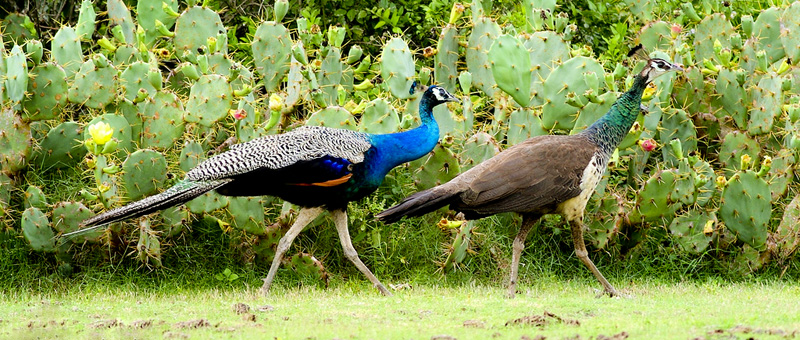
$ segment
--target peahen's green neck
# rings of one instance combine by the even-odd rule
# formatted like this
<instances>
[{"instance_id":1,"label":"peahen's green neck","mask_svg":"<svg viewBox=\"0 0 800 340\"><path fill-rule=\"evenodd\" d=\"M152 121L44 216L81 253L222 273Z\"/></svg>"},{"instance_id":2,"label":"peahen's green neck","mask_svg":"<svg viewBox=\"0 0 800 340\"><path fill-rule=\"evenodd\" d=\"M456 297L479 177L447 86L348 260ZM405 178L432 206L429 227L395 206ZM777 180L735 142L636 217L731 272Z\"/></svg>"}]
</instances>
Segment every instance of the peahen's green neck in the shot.
<instances>
[{"instance_id":1,"label":"peahen's green neck","mask_svg":"<svg viewBox=\"0 0 800 340\"><path fill-rule=\"evenodd\" d=\"M608 112L582 132L593 142L600 147L606 155L611 155L627 134L638 117L643 92L647 85L645 76L637 75L631 88L617 99Z\"/></svg>"}]
</instances>

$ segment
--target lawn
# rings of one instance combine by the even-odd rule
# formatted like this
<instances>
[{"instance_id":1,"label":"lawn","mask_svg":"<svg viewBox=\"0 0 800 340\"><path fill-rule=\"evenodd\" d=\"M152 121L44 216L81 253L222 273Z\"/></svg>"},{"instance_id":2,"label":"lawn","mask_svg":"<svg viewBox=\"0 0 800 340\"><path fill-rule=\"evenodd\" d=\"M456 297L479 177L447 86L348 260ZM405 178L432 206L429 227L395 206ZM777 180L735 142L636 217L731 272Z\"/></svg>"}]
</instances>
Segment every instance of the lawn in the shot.
<instances>
[{"instance_id":1,"label":"lawn","mask_svg":"<svg viewBox=\"0 0 800 340\"><path fill-rule=\"evenodd\" d=\"M292 286L279 283L268 296L258 296L256 288L180 289L159 290L98 286L90 289L74 288L61 293L39 294L4 292L0 300L0 337L17 339L34 338L128 339L133 338L356 339L546 339L682 339L793 338L800 334L800 285L783 281L733 283L712 279L696 282L613 282L630 297L624 298L596 297L598 284L588 279L567 281L543 278L522 285L516 299L506 299L502 286L478 284L416 284L395 286L393 297L382 297L365 282L339 278L328 289L312 285Z\"/></svg>"}]
</instances>

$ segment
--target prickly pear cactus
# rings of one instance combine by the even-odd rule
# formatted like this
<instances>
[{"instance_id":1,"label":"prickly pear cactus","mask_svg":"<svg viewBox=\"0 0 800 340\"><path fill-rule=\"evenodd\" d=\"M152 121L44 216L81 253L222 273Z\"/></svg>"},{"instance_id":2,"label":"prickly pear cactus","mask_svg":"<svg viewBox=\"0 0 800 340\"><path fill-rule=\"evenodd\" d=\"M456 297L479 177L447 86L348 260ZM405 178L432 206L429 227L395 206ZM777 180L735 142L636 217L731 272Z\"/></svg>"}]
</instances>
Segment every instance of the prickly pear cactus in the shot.
<instances>
[{"instance_id":1,"label":"prickly pear cactus","mask_svg":"<svg viewBox=\"0 0 800 340\"><path fill-rule=\"evenodd\" d=\"M603 79L605 74L601 65L593 59L587 57L579 56L571 59L560 65L550 73L544 83L542 97L548 99L544 104L542 114L542 123L544 128L549 130L554 128L568 130L572 129L577 118L578 108L566 103L570 93L581 98L591 88L587 82L587 74L592 73L599 79ZM599 88L593 90L596 96Z\"/></svg>"},{"instance_id":2,"label":"prickly pear cactus","mask_svg":"<svg viewBox=\"0 0 800 340\"><path fill-rule=\"evenodd\" d=\"M84 105L91 108L102 109L116 98L117 80L117 69L101 54L95 54L92 59L83 63L75 76L74 81L69 89L67 98L70 102Z\"/></svg>"},{"instance_id":3,"label":"prickly pear cactus","mask_svg":"<svg viewBox=\"0 0 800 340\"><path fill-rule=\"evenodd\" d=\"M307 253L299 253L289 258L289 263L294 270L299 274L303 276L310 276L317 280L322 281L327 287L329 274L327 272L325 268L320 261L313 256Z\"/></svg>"},{"instance_id":4,"label":"prickly pear cactus","mask_svg":"<svg viewBox=\"0 0 800 340\"><path fill-rule=\"evenodd\" d=\"M662 156L667 165L674 167L677 166L679 157L684 157L697 150L697 131L690 116L684 110L678 109L666 109L661 118L660 128L658 130L658 139L661 145L668 145L672 140L676 139L680 142L682 153L681 155L675 155L670 148L662 148Z\"/></svg>"},{"instance_id":5,"label":"prickly pear cactus","mask_svg":"<svg viewBox=\"0 0 800 340\"><path fill-rule=\"evenodd\" d=\"M36 251L44 251L48 252L56 249L54 234L50 226L50 222L46 215L40 210L34 207L30 207L22 213L21 224L23 234L28 241L32 249Z\"/></svg>"},{"instance_id":6,"label":"prickly pear cactus","mask_svg":"<svg viewBox=\"0 0 800 340\"><path fill-rule=\"evenodd\" d=\"M542 95L543 82L554 68L570 58L570 49L568 44L563 40L561 35L551 31L540 31L527 36L527 38L522 37L524 46L528 49L532 67L533 69L531 78L532 82L531 86L532 104L537 106L544 104L544 99Z\"/></svg>"},{"instance_id":7,"label":"prickly pear cactus","mask_svg":"<svg viewBox=\"0 0 800 340\"><path fill-rule=\"evenodd\" d=\"M0 108L0 170L4 172L15 173L25 168L32 149L31 130L29 125L21 120L19 116L15 114L13 109L9 108Z\"/></svg>"},{"instance_id":8,"label":"prickly pear cactus","mask_svg":"<svg viewBox=\"0 0 800 340\"><path fill-rule=\"evenodd\" d=\"M59 202L53 206L52 216L53 226L60 234L72 232L80 229L80 222L91 217L95 214L79 202ZM99 241L104 232L101 228L93 231L79 234L69 238L73 243L94 242Z\"/></svg>"},{"instance_id":9,"label":"prickly pear cactus","mask_svg":"<svg viewBox=\"0 0 800 340\"><path fill-rule=\"evenodd\" d=\"M267 21L260 24L253 38L252 50L253 52L253 59L256 70L262 77L264 81L266 92L273 92L281 83L283 78L289 70L292 51L292 40L289 32L283 24L272 21Z\"/></svg>"},{"instance_id":10,"label":"prickly pear cactus","mask_svg":"<svg viewBox=\"0 0 800 340\"><path fill-rule=\"evenodd\" d=\"M741 162L740 160L743 155L747 155L753 159L758 159L760 148L757 141L751 138L747 134L736 131L734 131L725 135L719 153L719 159L723 166L723 170L726 172L726 176L732 176L734 170L741 170Z\"/></svg>"},{"instance_id":11,"label":"prickly pear cactus","mask_svg":"<svg viewBox=\"0 0 800 340\"><path fill-rule=\"evenodd\" d=\"M757 250L762 251L766 249L767 230L771 216L770 192L769 185L754 172L749 170L736 173L727 183L722 192L719 213L720 217L730 231L736 235L738 239Z\"/></svg>"},{"instance_id":12,"label":"prickly pear cactus","mask_svg":"<svg viewBox=\"0 0 800 340\"><path fill-rule=\"evenodd\" d=\"M679 216L672 221L668 228L672 236L673 241L677 243L684 251L694 254L700 254L704 252L712 241L716 223L716 216L712 213L703 212L695 210L692 210L687 213Z\"/></svg>"},{"instance_id":13,"label":"prickly pear cactus","mask_svg":"<svg viewBox=\"0 0 800 340\"><path fill-rule=\"evenodd\" d=\"M415 70L413 57L407 43L401 38L396 37L387 42L383 49L381 58L382 62L381 67L381 76L388 87L393 96L400 99L406 99L412 97L408 90L411 86L415 75Z\"/></svg>"},{"instance_id":14,"label":"prickly pear cactus","mask_svg":"<svg viewBox=\"0 0 800 340\"><path fill-rule=\"evenodd\" d=\"M25 99L23 103L25 110L23 117L30 121L51 119L55 118L59 109L65 105L67 101L68 86L64 69L55 63L51 62L37 65L31 72L32 78L28 83L28 87L27 92L31 95Z\"/></svg>"},{"instance_id":15,"label":"prickly pear cactus","mask_svg":"<svg viewBox=\"0 0 800 340\"><path fill-rule=\"evenodd\" d=\"M156 21L160 22L165 29L169 29L175 25L176 17L167 13L164 8L165 6L172 12L177 12L178 8L178 0L137 0L137 23L145 30L145 37L144 42L148 47L152 47L155 40L162 35L159 31Z\"/></svg>"},{"instance_id":16,"label":"prickly pear cactus","mask_svg":"<svg viewBox=\"0 0 800 340\"><path fill-rule=\"evenodd\" d=\"M87 151L82 142L82 128L77 122L64 122L50 130L40 143L34 159L34 164L41 166L42 169L47 170L72 167L79 163L83 158Z\"/></svg>"},{"instance_id":17,"label":"prickly pear cactus","mask_svg":"<svg viewBox=\"0 0 800 340\"><path fill-rule=\"evenodd\" d=\"M67 77L71 80L81 67L83 60L83 55L79 37L74 29L68 26L64 26L57 32L51 41L51 56L54 61L64 69Z\"/></svg>"},{"instance_id":18,"label":"prickly pear cactus","mask_svg":"<svg viewBox=\"0 0 800 340\"><path fill-rule=\"evenodd\" d=\"M216 122L225 117L232 106L233 98L233 93L230 85L224 76L213 74L201 76L199 80L192 86L188 101L186 105L186 114L184 118L186 122L198 123L205 126L210 127Z\"/></svg>"},{"instance_id":19,"label":"prickly pear cactus","mask_svg":"<svg viewBox=\"0 0 800 340\"><path fill-rule=\"evenodd\" d=\"M434 60L434 78L437 83L451 93L455 92L456 88L456 79L458 74L457 63L459 58L458 31L454 25L449 24L442 29L437 45L437 53Z\"/></svg>"},{"instance_id":20,"label":"prickly pear cactus","mask_svg":"<svg viewBox=\"0 0 800 340\"><path fill-rule=\"evenodd\" d=\"M93 119L87 124L84 126L91 126L99 122L103 122L109 125L113 131L113 137L118 143L117 149L114 155L120 158L125 158L130 151L133 150L131 126L123 116L108 113ZM91 138L89 129L83 129L83 142Z\"/></svg>"},{"instance_id":21,"label":"prickly pear cactus","mask_svg":"<svg viewBox=\"0 0 800 340\"><path fill-rule=\"evenodd\" d=\"M722 48L732 48L730 37L735 31L729 20L721 13L715 13L705 17L695 28L694 42L695 56L696 61L701 62L706 59L713 60L715 64L719 64L720 62L713 48L714 42L719 40Z\"/></svg>"},{"instance_id":22,"label":"prickly pear cactus","mask_svg":"<svg viewBox=\"0 0 800 340\"><path fill-rule=\"evenodd\" d=\"M264 209L262 199L259 197L234 197L229 199L228 211L229 211L234 221L233 226L238 229L253 235L263 235L266 231L263 224L264 216Z\"/></svg>"},{"instance_id":23,"label":"prickly pear cactus","mask_svg":"<svg viewBox=\"0 0 800 340\"><path fill-rule=\"evenodd\" d=\"M528 51L516 37L504 33L495 40L488 52L488 56L491 67L493 77L500 89L507 93L522 107L527 107L531 101L531 90L532 72L530 56Z\"/></svg>"},{"instance_id":24,"label":"prickly pear cactus","mask_svg":"<svg viewBox=\"0 0 800 340\"><path fill-rule=\"evenodd\" d=\"M491 66L489 61L488 52L493 42L500 34L500 28L494 20L485 17L481 17L474 22L474 26L469 38L466 53L466 61L467 67L472 76L472 84L490 97L494 94L494 90L495 81L491 70Z\"/></svg>"},{"instance_id":25,"label":"prickly pear cactus","mask_svg":"<svg viewBox=\"0 0 800 340\"><path fill-rule=\"evenodd\" d=\"M321 126L353 130L356 130L357 126L355 123L355 119L352 114L342 107L333 106L321 110L312 114L306 122L306 125L313 126Z\"/></svg>"},{"instance_id":26,"label":"prickly pear cactus","mask_svg":"<svg viewBox=\"0 0 800 340\"><path fill-rule=\"evenodd\" d=\"M24 194L24 208L34 207L40 209L48 209L48 204L47 199L41 189L35 186L29 185Z\"/></svg>"},{"instance_id":27,"label":"prickly pear cactus","mask_svg":"<svg viewBox=\"0 0 800 340\"><path fill-rule=\"evenodd\" d=\"M173 41L175 48L175 54L180 58L184 60L190 60L192 55L197 55L199 50L205 51L209 53L219 52L226 53L227 51L226 29L222 24L219 14L208 8L196 6L186 9L176 21ZM215 39L216 51L210 51L209 44L209 38Z\"/></svg>"},{"instance_id":28,"label":"prickly pear cactus","mask_svg":"<svg viewBox=\"0 0 800 340\"><path fill-rule=\"evenodd\" d=\"M415 184L418 190L427 189L447 182L456 176L461 172L458 159L449 147L444 147L440 141L429 154L407 164L409 169L416 169L415 176ZM453 142L451 140L448 144Z\"/></svg>"},{"instance_id":29,"label":"prickly pear cactus","mask_svg":"<svg viewBox=\"0 0 800 340\"><path fill-rule=\"evenodd\" d=\"M149 147L161 149L167 149L173 147L178 139L183 135L184 129L184 120L183 122L184 111L182 103L174 93L162 91L147 99L142 108L142 112L141 116L142 120L141 141L142 147Z\"/></svg>"},{"instance_id":30,"label":"prickly pear cactus","mask_svg":"<svg viewBox=\"0 0 800 340\"><path fill-rule=\"evenodd\" d=\"M771 253L777 257L778 261L783 262L790 259L794 254L800 244L800 218L800 195L797 195L786 207L780 223L774 233L769 234L775 249L771 249Z\"/></svg>"},{"instance_id":31,"label":"prickly pear cactus","mask_svg":"<svg viewBox=\"0 0 800 340\"><path fill-rule=\"evenodd\" d=\"M28 71L26 57L20 45L15 45L5 58L5 95L9 102L7 103L16 109L20 109L20 104L24 97L28 86Z\"/></svg>"},{"instance_id":32,"label":"prickly pear cactus","mask_svg":"<svg viewBox=\"0 0 800 340\"><path fill-rule=\"evenodd\" d=\"M123 172L122 178L124 187L130 200L136 200L149 195L156 193L158 188L162 187L165 180L167 171L166 161L164 157L161 153L150 150L138 150L130 155L125 161L122 166Z\"/></svg>"},{"instance_id":33,"label":"prickly pear cactus","mask_svg":"<svg viewBox=\"0 0 800 340\"><path fill-rule=\"evenodd\" d=\"M467 139L463 145L463 150L459 156L462 171L466 171L478 164L494 156L500 152L500 146L491 135L484 132L478 132Z\"/></svg>"},{"instance_id":34,"label":"prickly pear cactus","mask_svg":"<svg viewBox=\"0 0 800 340\"><path fill-rule=\"evenodd\" d=\"M453 272L459 264L463 263L466 257L469 247L469 243L472 235L472 231L476 225L476 221L464 221L459 228L455 235L453 243L448 249L448 253L449 253L442 266L446 272Z\"/></svg>"},{"instance_id":35,"label":"prickly pear cactus","mask_svg":"<svg viewBox=\"0 0 800 340\"><path fill-rule=\"evenodd\" d=\"M400 119L394 107L387 101L381 98L378 98L366 104L361 119L359 127L359 131L376 134L393 133L398 131L400 123Z\"/></svg>"},{"instance_id":36,"label":"prickly pear cactus","mask_svg":"<svg viewBox=\"0 0 800 340\"><path fill-rule=\"evenodd\" d=\"M533 137L547 134L547 131L542 128L541 119L535 114L533 110L525 109L520 109L511 113L509 117L508 130L506 135L508 145L515 145L522 142L527 139Z\"/></svg>"}]
</instances>

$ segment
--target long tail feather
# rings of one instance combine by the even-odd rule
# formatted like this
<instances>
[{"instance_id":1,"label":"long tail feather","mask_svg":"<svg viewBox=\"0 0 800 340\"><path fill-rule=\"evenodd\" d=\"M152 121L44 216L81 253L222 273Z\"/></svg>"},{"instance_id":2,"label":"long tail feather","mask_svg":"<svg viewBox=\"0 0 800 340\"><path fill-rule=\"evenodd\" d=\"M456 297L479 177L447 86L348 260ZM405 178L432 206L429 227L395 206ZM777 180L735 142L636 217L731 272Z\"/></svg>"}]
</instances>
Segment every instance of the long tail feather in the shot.
<instances>
[{"instance_id":1,"label":"long tail feather","mask_svg":"<svg viewBox=\"0 0 800 340\"><path fill-rule=\"evenodd\" d=\"M448 190L440 186L416 193L406 198L400 203L376 215L376 218L386 223L393 223L405 216L413 217L414 216L420 216L438 209L451 203L451 199L461 192Z\"/></svg>"},{"instance_id":2,"label":"long tail feather","mask_svg":"<svg viewBox=\"0 0 800 340\"><path fill-rule=\"evenodd\" d=\"M85 220L81 224L87 228L81 229L61 236L65 237L90 231L111 223L121 221L127 219L141 216L187 202L207 192L215 189L231 181L227 180L221 180L202 182L196 182L185 180L180 182L159 194L148 197L121 207L110 210Z\"/></svg>"}]
</instances>

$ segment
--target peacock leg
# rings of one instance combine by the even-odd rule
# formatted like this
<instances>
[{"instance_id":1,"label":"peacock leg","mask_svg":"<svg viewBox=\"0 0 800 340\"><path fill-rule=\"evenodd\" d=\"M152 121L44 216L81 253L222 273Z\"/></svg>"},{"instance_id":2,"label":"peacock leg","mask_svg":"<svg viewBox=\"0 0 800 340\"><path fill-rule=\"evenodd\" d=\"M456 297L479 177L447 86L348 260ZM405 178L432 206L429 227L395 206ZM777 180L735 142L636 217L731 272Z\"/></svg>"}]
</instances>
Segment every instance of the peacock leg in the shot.
<instances>
[{"instance_id":1,"label":"peacock leg","mask_svg":"<svg viewBox=\"0 0 800 340\"><path fill-rule=\"evenodd\" d=\"M291 226L287 232L280 240L277 247L276 252L267 277L263 279L264 283L259 291L264 295L268 292L283 258L284 253L289 249L293 241L306 226L322 213L323 208L319 207L315 207L313 208L305 208L301 209L295 223Z\"/></svg>"},{"instance_id":2,"label":"peacock leg","mask_svg":"<svg viewBox=\"0 0 800 340\"><path fill-rule=\"evenodd\" d=\"M519 231L513 242L512 260L510 277L507 294L507 298L514 298L516 292L516 288L518 273L518 269L521 257L521 254L525 246L525 241L529 232L540 217L540 215L523 215L523 220Z\"/></svg>"},{"instance_id":3,"label":"peacock leg","mask_svg":"<svg viewBox=\"0 0 800 340\"><path fill-rule=\"evenodd\" d=\"M596 267L592 261L588 256L588 253L585 246L582 227L582 216L581 216L569 221L571 227L575 252L578 257L604 287L605 293L612 297L621 295L616 290L604 277Z\"/></svg>"},{"instance_id":4,"label":"peacock leg","mask_svg":"<svg viewBox=\"0 0 800 340\"><path fill-rule=\"evenodd\" d=\"M344 209L340 210L334 210L332 213L334 220L346 258L350 260L373 284L383 295L388 296L392 295L359 258L357 253L352 244L348 228L348 220L346 211Z\"/></svg>"}]
</instances>

